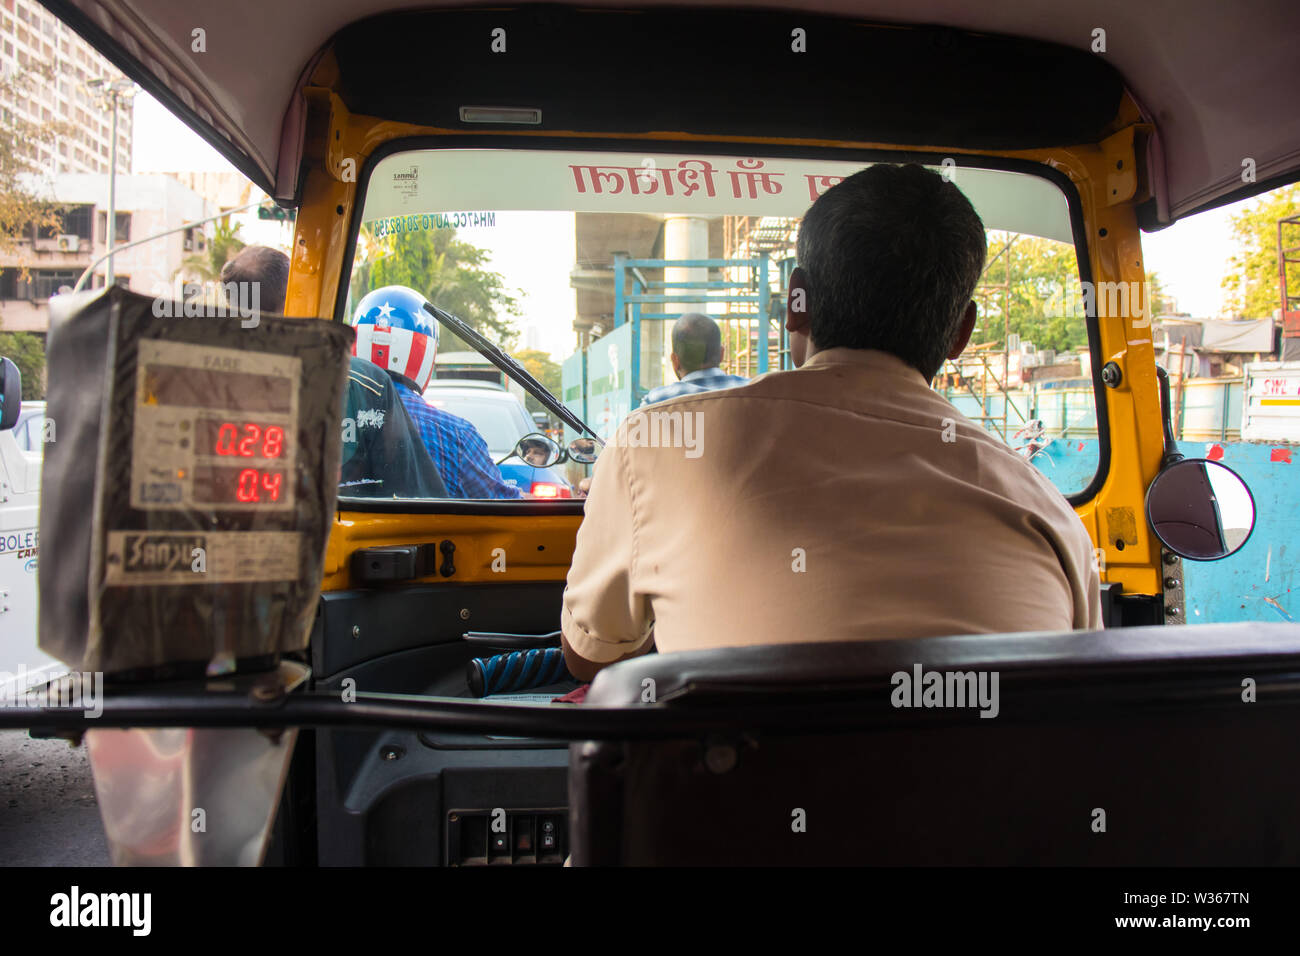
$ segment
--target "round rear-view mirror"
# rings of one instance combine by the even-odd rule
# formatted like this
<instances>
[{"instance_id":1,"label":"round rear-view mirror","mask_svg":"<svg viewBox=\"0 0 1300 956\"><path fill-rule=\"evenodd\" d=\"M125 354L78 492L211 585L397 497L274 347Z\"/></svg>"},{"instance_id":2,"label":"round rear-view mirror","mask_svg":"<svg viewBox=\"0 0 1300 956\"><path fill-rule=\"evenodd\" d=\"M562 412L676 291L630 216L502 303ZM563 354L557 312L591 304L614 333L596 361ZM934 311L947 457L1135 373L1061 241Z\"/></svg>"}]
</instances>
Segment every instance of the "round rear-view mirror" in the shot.
<instances>
[{"instance_id":1,"label":"round rear-view mirror","mask_svg":"<svg viewBox=\"0 0 1300 956\"><path fill-rule=\"evenodd\" d=\"M1162 470L1152 482L1147 493L1146 506L1147 518L1156 536L1169 551L1190 560L1209 561L1222 559L1240 550L1252 533L1256 518L1255 501L1244 480L1232 469L1218 462L1201 459L1182 459Z\"/></svg>"},{"instance_id":2,"label":"round rear-view mirror","mask_svg":"<svg viewBox=\"0 0 1300 956\"><path fill-rule=\"evenodd\" d=\"M538 434L531 434L520 439L515 448L515 454L530 466L542 468L550 467L558 462L561 457L561 451L559 447L553 440L546 436Z\"/></svg>"},{"instance_id":3,"label":"round rear-view mirror","mask_svg":"<svg viewBox=\"0 0 1300 956\"><path fill-rule=\"evenodd\" d=\"M594 438L577 438L569 444L567 453L570 460L580 464L591 464L595 462L601 449L598 443Z\"/></svg>"}]
</instances>

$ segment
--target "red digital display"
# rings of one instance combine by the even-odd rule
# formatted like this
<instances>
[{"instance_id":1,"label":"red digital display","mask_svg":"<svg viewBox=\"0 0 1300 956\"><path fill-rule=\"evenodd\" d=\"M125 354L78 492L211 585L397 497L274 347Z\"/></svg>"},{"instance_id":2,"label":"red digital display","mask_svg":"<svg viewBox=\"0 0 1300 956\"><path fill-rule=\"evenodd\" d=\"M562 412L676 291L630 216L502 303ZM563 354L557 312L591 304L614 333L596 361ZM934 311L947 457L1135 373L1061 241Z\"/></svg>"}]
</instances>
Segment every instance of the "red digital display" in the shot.
<instances>
[{"instance_id":1,"label":"red digital display","mask_svg":"<svg viewBox=\"0 0 1300 956\"><path fill-rule=\"evenodd\" d=\"M197 504L273 504L279 502L286 489L286 472L282 469L201 464L195 466L193 474L193 501Z\"/></svg>"},{"instance_id":2,"label":"red digital display","mask_svg":"<svg viewBox=\"0 0 1300 956\"><path fill-rule=\"evenodd\" d=\"M230 421L204 418L197 421L197 450L200 455L222 458L239 458L271 460L284 458L286 438L283 426L252 421Z\"/></svg>"}]
</instances>

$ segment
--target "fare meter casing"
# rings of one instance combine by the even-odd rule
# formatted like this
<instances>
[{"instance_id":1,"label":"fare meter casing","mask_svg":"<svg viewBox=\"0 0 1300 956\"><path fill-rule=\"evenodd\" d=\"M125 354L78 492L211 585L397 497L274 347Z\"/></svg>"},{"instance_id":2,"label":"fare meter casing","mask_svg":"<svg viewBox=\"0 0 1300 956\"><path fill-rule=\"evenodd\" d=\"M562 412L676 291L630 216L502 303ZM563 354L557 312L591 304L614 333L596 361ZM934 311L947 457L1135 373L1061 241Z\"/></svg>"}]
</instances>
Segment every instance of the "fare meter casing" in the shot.
<instances>
[{"instance_id":1,"label":"fare meter casing","mask_svg":"<svg viewBox=\"0 0 1300 956\"><path fill-rule=\"evenodd\" d=\"M116 289L109 292L52 299L47 415L57 424L57 440L46 447L40 514L44 555L40 584L40 643L43 650L78 668L130 678L166 679L269 666L283 652L305 648L318 600L324 550L334 512L341 432L339 421L353 332L338 323L280 318L176 317L181 308L155 309L156 300Z\"/></svg>"}]
</instances>

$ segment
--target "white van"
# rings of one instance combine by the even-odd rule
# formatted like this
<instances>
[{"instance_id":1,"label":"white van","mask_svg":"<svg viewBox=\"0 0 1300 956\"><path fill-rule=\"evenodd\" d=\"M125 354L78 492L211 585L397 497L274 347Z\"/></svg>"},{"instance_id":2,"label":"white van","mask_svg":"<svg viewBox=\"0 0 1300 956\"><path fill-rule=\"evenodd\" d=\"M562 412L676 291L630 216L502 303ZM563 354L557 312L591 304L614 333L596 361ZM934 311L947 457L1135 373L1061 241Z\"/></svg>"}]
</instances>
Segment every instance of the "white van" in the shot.
<instances>
[{"instance_id":1,"label":"white van","mask_svg":"<svg viewBox=\"0 0 1300 956\"><path fill-rule=\"evenodd\" d=\"M31 402L22 404L16 425L12 429L0 430L0 685L16 680L25 686L56 663L37 649L37 625L40 481L44 442L47 436L54 437L45 422L45 402ZM1 696L12 689L0 686Z\"/></svg>"}]
</instances>

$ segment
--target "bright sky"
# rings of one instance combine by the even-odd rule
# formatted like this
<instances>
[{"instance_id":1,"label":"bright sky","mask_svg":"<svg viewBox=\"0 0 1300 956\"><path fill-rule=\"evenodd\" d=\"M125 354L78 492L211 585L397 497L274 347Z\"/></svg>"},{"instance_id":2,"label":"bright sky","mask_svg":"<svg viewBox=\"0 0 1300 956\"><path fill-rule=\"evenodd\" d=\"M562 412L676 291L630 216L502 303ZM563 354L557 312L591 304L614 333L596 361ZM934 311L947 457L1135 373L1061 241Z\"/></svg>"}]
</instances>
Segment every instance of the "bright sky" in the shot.
<instances>
[{"instance_id":1,"label":"bright sky","mask_svg":"<svg viewBox=\"0 0 1300 956\"><path fill-rule=\"evenodd\" d=\"M572 213L498 213L496 226L460 229L458 236L490 252L491 268L505 275L508 288L522 288L521 304L524 314L516 321L528 337L537 337L537 346L561 359L573 351L574 294L567 281L574 257ZM1225 260L1232 251L1229 218L1247 203L1239 203L1195 216L1159 233L1142 236L1147 270L1158 273L1167 291L1176 298L1178 309L1199 318L1219 315L1222 303L1221 283L1225 270ZM144 92L136 95L133 152L134 172L193 170L234 171L231 165ZM290 226L248 218L242 221L244 238L287 248L291 240Z\"/></svg>"},{"instance_id":2,"label":"bright sky","mask_svg":"<svg viewBox=\"0 0 1300 956\"><path fill-rule=\"evenodd\" d=\"M497 214L495 227L457 229L458 237L490 252L490 268L505 275L507 288L519 298L522 314L514 321L521 330L520 343L525 344L535 336L536 346L559 360L573 353L575 340L572 324L575 312L574 292L569 285L569 273L574 261L574 218L571 213L509 212ZM235 171L232 165L143 91L135 96L133 172L210 171ZM244 240L289 248L292 240L291 224L257 220L255 215L237 217Z\"/></svg>"}]
</instances>

